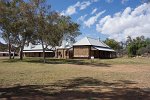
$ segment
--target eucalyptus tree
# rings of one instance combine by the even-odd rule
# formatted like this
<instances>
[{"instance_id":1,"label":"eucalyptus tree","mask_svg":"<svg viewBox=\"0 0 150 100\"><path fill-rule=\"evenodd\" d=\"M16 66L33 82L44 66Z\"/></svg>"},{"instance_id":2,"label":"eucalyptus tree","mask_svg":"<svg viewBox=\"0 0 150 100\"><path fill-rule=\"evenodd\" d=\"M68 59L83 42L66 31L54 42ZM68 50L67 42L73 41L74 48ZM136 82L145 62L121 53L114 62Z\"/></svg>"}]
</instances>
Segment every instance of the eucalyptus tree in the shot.
<instances>
[{"instance_id":1,"label":"eucalyptus tree","mask_svg":"<svg viewBox=\"0 0 150 100\"><path fill-rule=\"evenodd\" d=\"M22 61L23 57L23 50L26 42L33 39L31 39L33 35L35 29L34 28L34 9L33 5L29 2L24 1L26 0L6 0L8 1L2 0L0 3L0 12L1 10L0 15L0 27L3 32L2 36L7 43L8 40L9 48L9 52L11 52L10 49L11 45L14 45L20 48L20 58Z\"/></svg>"},{"instance_id":2,"label":"eucalyptus tree","mask_svg":"<svg viewBox=\"0 0 150 100\"><path fill-rule=\"evenodd\" d=\"M1 0L0 3L0 28L2 37L8 45L9 55L9 59L11 59L11 47L13 43L12 44L13 36L13 30L15 29L13 29L15 25L16 21L16 17L17 11L16 6L15 6L18 1L19 0L12 0L14 1L6 0Z\"/></svg>"},{"instance_id":3,"label":"eucalyptus tree","mask_svg":"<svg viewBox=\"0 0 150 100\"><path fill-rule=\"evenodd\" d=\"M39 41L42 45L43 51L43 59L44 63L46 62L45 57L45 52L48 46L51 46L52 48L59 45L59 43L62 39L63 36L67 34L75 37L75 36L79 35L79 25L71 21L70 17L62 16L57 12L51 10L50 6L45 4L46 3L42 0L40 2L35 0L36 1L34 1L37 7L36 12L36 30L37 34L36 35Z\"/></svg>"},{"instance_id":4,"label":"eucalyptus tree","mask_svg":"<svg viewBox=\"0 0 150 100\"><path fill-rule=\"evenodd\" d=\"M17 4L19 5L18 8L18 12L15 25L13 33L14 41L12 42L20 48L20 58L22 61L23 57L23 51L25 44L32 40L34 35L33 34L35 30L34 23L34 9L31 3L28 3L22 0L19 0L21 1Z\"/></svg>"},{"instance_id":5,"label":"eucalyptus tree","mask_svg":"<svg viewBox=\"0 0 150 100\"><path fill-rule=\"evenodd\" d=\"M14 45L19 47L20 49L20 58L22 61L23 57L23 51L25 44L27 44L32 41L35 41L42 44L43 51L43 55L44 61L45 63L45 52L48 46L50 45L53 47L58 46L58 45L61 40L63 36L66 36L66 34L70 36L75 37L78 35L79 35L79 25L76 23L72 22L70 17L62 16L58 13L54 11L53 12L48 4L47 6L45 0L28 0L30 1L22 0L11 0L5 1L7 0L2 0L0 3L0 27L4 34L3 35L4 39L8 40L9 45L10 43L10 42Z\"/></svg>"},{"instance_id":6,"label":"eucalyptus tree","mask_svg":"<svg viewBox=\"0 0 150 100\"><path fill-rule=\"evenodd\" d=\"M103 42L105 43L113 49L116 50L118 50L122 48L119 42L118 42L113 39L105 38L107 39Z\"/></svg>"},{"instance_id":7,"label":"eucalyptus tree","mask_svg":"<svg viewBox=\"0 0 150 100\"><path fill-rule=\"evenodd\" d=\"M144 39L146 38L143 36L139 36L141 37L137 37L133 39L130 37L128 37L127 42L127 46L126 47L128 51L128 56L131 57L138 55L140 55L144 53L148 53L149 51L148 50L150 43L150 39L148 38Z\"/></svg>"}]
</instances>

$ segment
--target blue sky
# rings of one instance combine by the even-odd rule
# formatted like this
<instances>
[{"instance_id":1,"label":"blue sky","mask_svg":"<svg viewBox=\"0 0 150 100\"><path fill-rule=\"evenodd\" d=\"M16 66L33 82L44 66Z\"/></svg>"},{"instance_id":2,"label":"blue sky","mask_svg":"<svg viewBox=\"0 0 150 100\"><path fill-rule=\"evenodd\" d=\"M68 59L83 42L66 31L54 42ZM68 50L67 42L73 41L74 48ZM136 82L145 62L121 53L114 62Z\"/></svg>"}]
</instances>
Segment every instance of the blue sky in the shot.
<instances>
[{"instance_id":1,"label":"blue sky","mask_svg":"<svg viewBox=\"0 0 150 100\"><path fill-rule=\"evenodd\" d=\"M115 39L119 41L125 40L127 36L130 36L134 38L134 37L143 35L146 37L150 37L150 4L140 2L142 1L140 0L47 0L47 3L51 5L53 10L60 12L62 15L71 16L72 20L77 23L80 24L80 30L82 34L76 39L78 40L86 36L96 38L101 38L99 39L104 40L107 38L111 38Z\"/></svg>"},{"instance_id":2,"label":"blue sky","mask_svg":"<svg viewBox=\"0 0 150 100\"><path fill-rule=\"evenodd\" d=\"M92 0L48 0L48 3L52 5L52 9L61 12L66 11L70 6L74 6L77 2L83 3L81 2L86 2L90 1L92 3L84 9L82 10L81 11L79 7L76 7L76 13L70 15L73 21L79 23L80 25L80 29L82 33L83 34L76 39L79 39L85 36L87 36L97 38L101 38L103 40L108 37L110 37L106 34L101 34L101 32L96 31L96 25L100 19L101 20L104 17L108 15L112 15L118 12L122 11L128 7L135 8L140 5L141 5L141 1L139 0L124 0L124 3L123 0L112 0L114 1L108 0L95 0L95 2L92 2ZM79 20L80 17L86 15L85 19L84 20L86 21L91 17L96 15L98 13L103 11L106 11L102 15L97 18L97 21L89 27L88 28L85 24L84 26L84 21ZM97 9L95 13L95 14L91 14L94 9ZM63 14L66 15L68 14Z\"/></svg>"}]
</instances>

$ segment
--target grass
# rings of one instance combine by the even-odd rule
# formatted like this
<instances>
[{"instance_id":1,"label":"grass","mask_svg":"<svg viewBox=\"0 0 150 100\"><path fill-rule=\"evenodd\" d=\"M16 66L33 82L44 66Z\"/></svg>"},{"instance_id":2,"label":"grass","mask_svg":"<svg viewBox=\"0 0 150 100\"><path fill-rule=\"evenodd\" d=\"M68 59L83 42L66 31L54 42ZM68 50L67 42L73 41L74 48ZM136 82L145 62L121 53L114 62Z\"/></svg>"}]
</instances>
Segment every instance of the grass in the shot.
<instances>
[{"instance_id":1,"label":"grass","mask_svg":"<svg viewBox=\"0 0 150 100\"><path fill-rule=\"evenodd\" d=\"M140 99L149 99L150 95L150 89L149 91L150 85L150 63L149 58L128 58L106 59L96 59L92 64L90 60L76 60L54 59L47 59L47 63L43 64L41 58L26 58L22 61L18 60L19 59L9 60L6 58L0 58L0 99L25 99L32 99L38 97L35 99L41 99L45 98L52 99L81 99L85 100L102 99L123 99L121 100L129 99L133 100Z\"/></svg>"},{"instance_id":2,"label":"grass","mask_svg":"<svg viewBox=\"0 0 150 100\"><path fill-rule=\"evenodd\" d=\"M78 60L74 59L53 59L47 58L47 64L72 64L85 65L89 64L90 65L95 65L99 66L104 64L104 66L107 65L114 64L112 65L119 64L130 64L134 65L132 64L139 65L139 64L142 65L140 64L150 65L150 61L149 60L150 58L123 58L107 59L94 59L94 61L92 61L89 59L90 60L84 59L76 59ZM22 62L37 63L43 63L43 59L41 58L26 58L22 61L21 61L18 59L13 59L9 60L5 58L4 60L3 58L3 62L13 63L14 62Z\"/></svg>"}]
</instances>

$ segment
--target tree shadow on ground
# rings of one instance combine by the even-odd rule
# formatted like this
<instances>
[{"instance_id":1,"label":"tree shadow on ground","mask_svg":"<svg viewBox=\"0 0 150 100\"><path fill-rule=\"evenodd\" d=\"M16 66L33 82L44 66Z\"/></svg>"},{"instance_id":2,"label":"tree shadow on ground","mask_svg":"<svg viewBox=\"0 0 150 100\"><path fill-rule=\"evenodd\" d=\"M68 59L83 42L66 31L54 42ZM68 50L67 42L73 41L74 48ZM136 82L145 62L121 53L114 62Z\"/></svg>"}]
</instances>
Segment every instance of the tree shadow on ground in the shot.
<instances>
[{"instance_id":1,"label":"tree shadow on ground","mask_svg":"<svg viewBox=\"0 0 150 100\"><path fill-rule=\"evenodd\" d=\"M111 67L111 65L107 63L95 62L90 60L78 59L50 59L50 61L49 59L47 63L50 64L69 64L82 65L87 65L88 66L89 65L93 67L99 67L97 66L102 67Z\"/></svg>"},{"instance_id":2,"label":"tree shadow on ground","mask_svg":"<svg viewBox=\"0 0 150 100\"><path fill-rule=\"evenodd\" d=\"M12 63L21 62L21 60L19 59L8 59L4 58L6 59L2 59L4 63Z\"/></svg>"},{"instance_id":3,"label":"tree shadow on ground","mask_svg":"<svg viewBox=\"0 0 150 100\"><path fill-rule=\"evenodd\" d=\"M121 80L113 82L106 82L91 78L92 77L80 77L78 78L64 80L60 80L55 83L47 85L33 85L19 86L7 88L0 88L0 99L11 100L25 99L28 100L28 99L33 100L31 99L38 100L77 100L75 99L82 100L105 100L103 99L112 100L149 100L150 98L150 89L142 89L131 86L137 84L137 83L132 81L126 80Z\"/></svg>"},{"instance_id":4,"label":"tree shadow on ground","mask_svg":"<svg viewBox=\"0 0 150 100\"><path fill-rule=\"evenodd\" d=\"M86 65L89 66L87 65L94 67L111 67L111 64L106 63L96 62L90 60L78 59L47 59L46 62L46 64L69 64L82 65ZM32 59L34 58L27 58L29 59L25 59L22 61L21 62L36 63L43 63L43 59L38 58L34 59L36 58ZM20 60L18 59L15 59L11 60L6 60L2 62L11 63L20 62Z\"/></svg>"}]
</instances>

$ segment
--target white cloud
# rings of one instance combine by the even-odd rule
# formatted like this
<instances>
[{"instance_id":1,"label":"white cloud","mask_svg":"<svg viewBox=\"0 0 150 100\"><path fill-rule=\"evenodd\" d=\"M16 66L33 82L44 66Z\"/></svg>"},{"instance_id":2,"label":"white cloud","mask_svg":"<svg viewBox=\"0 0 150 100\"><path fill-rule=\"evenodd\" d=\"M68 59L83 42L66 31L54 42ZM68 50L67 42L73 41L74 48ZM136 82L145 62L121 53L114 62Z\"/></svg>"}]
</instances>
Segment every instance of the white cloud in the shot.
<instances>
[{"instance_id":1,"label":"white cloud","mask_svg":"<svg viewBox=\"0 0 150 100\"><path fill-rule=\"evenodd\" d=\"M82 21L82 23L85 19L86 16L87 18L87 14L82 16L81 16L76 20L78 21Z\"/></svg>"},{"instance_id":2,"label":"white cloud","mask_svg":"<svg viewBox=\"0 0 150 100\"><path fill-rule=\"evenodd\" d=\"M105 10L100 12L94 16L90 17L87 21L84 21L84 25L88 27L89 27L94 24L95 24L95 23L102 14L105 13Z\"/></svg>"},{"instance_id":3,"label":"white cloud","mask_svg":"<svg viewBox=\"0 0 150 100\"><path fill-rule=\"evenodd\" d=\"M66 10L61 12L61 15L71 15L76 13L76 10L79 5L80 7L80 2L77 2L76 4L69 6Z\"/></svg>"},{"instance_id":4,"label":"white cloud","mask_svg":"<svg viewBox=\"0 0 150 100\"><path fill-rule=\"evenodd\" d=\"M130 0L121 0L122 5L123 4L129 1Z\"/></svg>"},{"instance_id":5,"label":"white cloud","mask_svg":"<svg viewBox=\"0 0 150 100\"><path fill-rule=\"evenodd\" d=\"M76 13L76 8L72 6L71 6L67 8L67 10L62 12L61 14L64 15L71 15Z\"/></svg>"},{"instance_id":6,"label":"white cloud","mask_svg":"<svg viewBox=\"0 0 150 100\"><path fill-rule=\"evenodd\" d=\"M86 1L80 2L79 0L76 4L69 6L65 11L64 9L61 13L61 15L72 15L78 12L76 11L79 10L84 10L85 9L93 3L96 2L98 2L98 0L88 0L90 1Z\"/></svg>"},{"instance_id":7,"label":"white cloud","mask_svg":"<svg viewBox=\"0 0 150 100\"><path fill-rule=\"evenodd\" d=\"M96 26L96 30L101 33L109 35L109 38L113 38L119 40L117 41L124 40L125 40L127 36L130 36L134 38L138 36L145 35L143 36L150 37L150 4L145 3L141 5L134 9L132 9L129 7L128 7L122 12L115 13L113 16L108 15L101 19L97 25Z\"/></svg>"},{"instance_id":8,"label":"white cloud","mask_svg":"<svg viewBox=\"0 0 150 100\"><path fill-rule=\"evenodd\" d=\"M92 10L91 14L92 14L96 13L97 9L98 8L96 8Z\"/></svg>"},{"instance_id":9,"label":"white cloud","mask_svg":"<svg viewBox=\"0 0 150 100\"><path fill-rule=\"evenodd\" d=\"M79 7L80 9L81 10L86 9L90 4L91 6L91 2L89 1L85 1L81 2Z\"/></svg>"}]
</instances>

